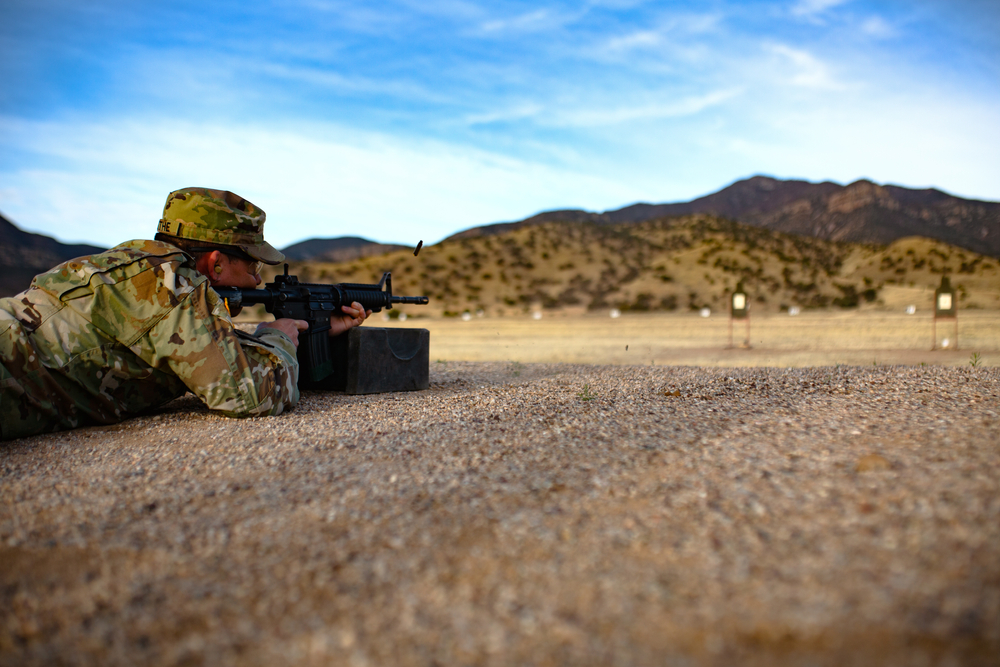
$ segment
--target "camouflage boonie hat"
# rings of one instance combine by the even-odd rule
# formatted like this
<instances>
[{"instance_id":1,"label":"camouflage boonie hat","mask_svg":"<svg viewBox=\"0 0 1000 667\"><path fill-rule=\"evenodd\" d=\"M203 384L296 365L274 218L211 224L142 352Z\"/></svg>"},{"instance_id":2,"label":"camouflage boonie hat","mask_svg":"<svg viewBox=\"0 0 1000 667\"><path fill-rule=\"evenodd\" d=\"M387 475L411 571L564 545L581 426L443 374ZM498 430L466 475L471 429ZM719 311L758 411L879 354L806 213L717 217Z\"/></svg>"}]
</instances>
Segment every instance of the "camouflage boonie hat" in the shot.
<instances>
[{"instance_id":1,"label":"camouflage boonie hat","mask_svg":"<svg viewBox=\"0 0 1000 667\"><path fill-rule=\"evenodd\" d=\"M250 256L267 264L277 264L285 259L284 255L264 240L263 231L265 212L250 202L231 192L204 188L190 187L171 192L168 196L158 228L158 232L180 238L238 247Z\"/></svg>"}]
</instances>

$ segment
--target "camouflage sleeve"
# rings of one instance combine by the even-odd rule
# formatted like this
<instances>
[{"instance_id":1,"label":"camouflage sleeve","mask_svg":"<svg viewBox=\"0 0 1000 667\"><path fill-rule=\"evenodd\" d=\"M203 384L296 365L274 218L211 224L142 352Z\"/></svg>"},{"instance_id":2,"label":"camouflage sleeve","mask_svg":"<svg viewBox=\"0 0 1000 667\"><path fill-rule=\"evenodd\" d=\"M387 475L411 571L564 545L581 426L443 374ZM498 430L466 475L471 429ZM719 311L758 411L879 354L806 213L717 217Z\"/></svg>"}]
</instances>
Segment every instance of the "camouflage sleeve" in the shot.
<instances>
[{"instance_id":1,"label":"camouflage sleeve","mask_svg":"<svg viewBox=\"0 0 1000 667\"><path fill-rule=\"evenodd\" d=\"M254 336L235 329L224 304L205 281L178 303L133 346L132 350L152 366L162 369L166 367L209 407L232 417L277 415L295 406L299 398L297 385L299 368L294 345L286 335L274 329L267 330L266 335Z\"/></svg>"}]
</instances>

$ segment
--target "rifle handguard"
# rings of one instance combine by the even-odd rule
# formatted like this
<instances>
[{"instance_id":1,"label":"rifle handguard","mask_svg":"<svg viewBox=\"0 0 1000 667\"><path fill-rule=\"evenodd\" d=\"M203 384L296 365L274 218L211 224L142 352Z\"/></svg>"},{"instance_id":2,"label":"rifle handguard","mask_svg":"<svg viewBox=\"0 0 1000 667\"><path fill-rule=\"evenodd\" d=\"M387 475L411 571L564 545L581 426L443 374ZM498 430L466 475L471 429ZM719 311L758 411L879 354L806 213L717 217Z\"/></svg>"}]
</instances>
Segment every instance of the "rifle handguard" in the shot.
<instances>
[{"instance_id":1,"label":"rifle handguard","mask_svg":"<svg viewBox=\"0 0 1000 667\"><path fill-rule=\"evenodd\" d=\"M391 272L385 272L378 284L341 283L335 284L301 283L296 276L289 275L287 263L284 274L277 276L274 281L265 285L263 289L245 289L233 287L220 287L212 288L226 301L231 313L235 315L245 306L263 304L266 310L277 318L301 319L310 322L310 331L329 329L329 315L341 312L341 307L356 302L372 312L380 312L383 308L391 309L394 304L426 305L429 301L428 296L396 296L392 294ZM325 313L326 327L319 321Z\"/></svg>"}]
</instances>

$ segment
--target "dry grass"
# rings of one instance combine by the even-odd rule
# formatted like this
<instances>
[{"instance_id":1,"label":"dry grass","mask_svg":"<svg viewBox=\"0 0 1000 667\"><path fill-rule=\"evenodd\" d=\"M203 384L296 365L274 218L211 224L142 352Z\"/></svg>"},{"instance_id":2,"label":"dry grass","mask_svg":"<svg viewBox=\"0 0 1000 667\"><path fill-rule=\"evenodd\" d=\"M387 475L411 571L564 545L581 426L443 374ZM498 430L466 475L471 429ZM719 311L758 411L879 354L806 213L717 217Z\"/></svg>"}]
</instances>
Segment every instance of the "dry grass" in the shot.
<instances>
[{"instance_id":1,"label":"dry grass","mask_svg":"<svg viewBox=\"0 0 1000 667\"><path fill-rule=\"evenodd\" d=\"M928 313L908 315L875 311L809 312L796 316L773 314L750 318L750 349L744 348L745 322L733 322L733 348L729 349L729 317L714 315L710 319L690 314L627 314L615 320L605 315L545 315L538 321L529 316L498 318L411 318L403 323L372 318L371 326L412 326L431 330L431 360L550 362L644 365L808 367L815 366L891 364L967 366L972 352L981 354L981 366L1000 366L1000 311L963 312L958 319L958 350L954 350L954 321L938 321L938 344L948 337L950 349L932 350L932 319Z\"/></svg>"}]
</instances>

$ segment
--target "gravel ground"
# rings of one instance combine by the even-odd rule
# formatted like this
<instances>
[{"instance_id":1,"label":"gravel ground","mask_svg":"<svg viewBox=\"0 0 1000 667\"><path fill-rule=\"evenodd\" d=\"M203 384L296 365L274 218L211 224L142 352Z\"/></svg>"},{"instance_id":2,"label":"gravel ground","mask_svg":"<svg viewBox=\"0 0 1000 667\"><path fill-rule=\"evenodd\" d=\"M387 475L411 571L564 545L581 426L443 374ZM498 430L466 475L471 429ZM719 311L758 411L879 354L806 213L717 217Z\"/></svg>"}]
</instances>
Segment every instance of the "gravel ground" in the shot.
<instances>
[{"instance_id":1,"label":"gravel ground","mask_svg":"<svg viewBox=\"0 0 1000 667\"><path fill-rule=\"evenodd\" d=\"M434 362L429 391L369 396L306 392L298 409L282 417L236 421L212 415L188 395L156 413L123 424L0 443L0 665L522 665L574 664L619 665L998 665L1000 658L1000 370L992 368L868 367L717 369Z\"/></svg>"}]
</instances>

